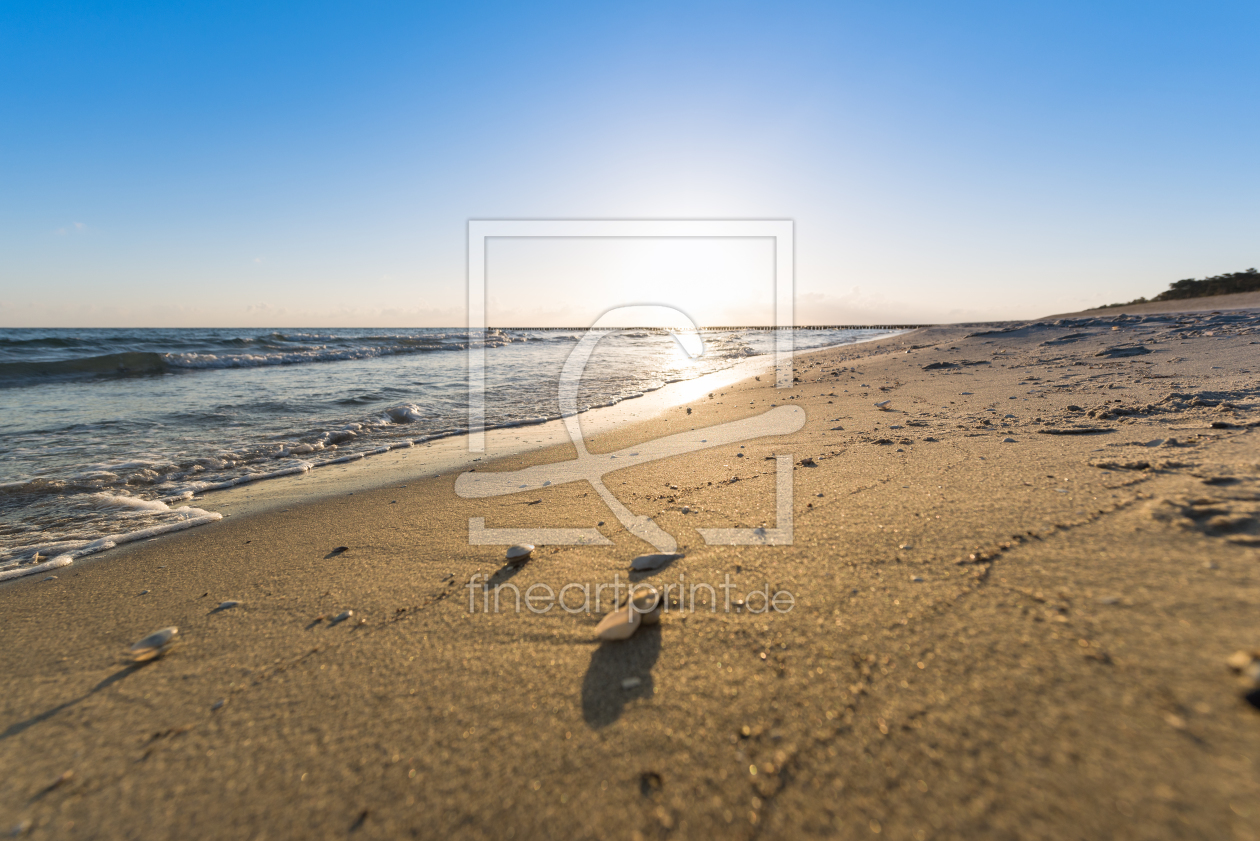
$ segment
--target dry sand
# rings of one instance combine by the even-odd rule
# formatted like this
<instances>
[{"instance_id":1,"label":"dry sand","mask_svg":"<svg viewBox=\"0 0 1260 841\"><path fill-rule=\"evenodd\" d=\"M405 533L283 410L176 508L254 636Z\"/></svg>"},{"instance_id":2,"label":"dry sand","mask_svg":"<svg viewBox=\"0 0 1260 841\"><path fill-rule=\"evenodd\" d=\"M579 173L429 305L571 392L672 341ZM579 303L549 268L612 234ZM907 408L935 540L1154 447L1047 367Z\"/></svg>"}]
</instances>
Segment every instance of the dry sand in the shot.
<instances>
[{"instance_id":1,"label":"dry sand","mask_svg":"<svg viewBox=\"0 0 1260 841\"><path fill-rule=\"evenodd\" d=\"M1074 313L1051 316L1046 320L1072 317L1091 316L1109 317L1122 314L1131 315L1167 314L1260 309L1260 291L1255 291L1196 298L1164 301L1150 301L1140 304L1127 304L1115 307L1095 308Z\"/></svg>"},{"instance_id":2,"label":"dry sand","mask_svg":"<svg viewBox=\"0 0 1260 841\"><path fill-rule=\"evenodd\" d=\"M623 530L590 487L576 483L513 496L465 501L431 459L346 474L349 484L271 494L267 505L238 500L225 521L78 562L53 580L25 579L0 588L5 683L0 724L0 824L39 838L1258 838L1260 830L1260 714L1225 661L1234 650L1260 648L1260 466L1257 445L1260 320L1253 315L1049 322L990 334L943 327L798 358L792 390L748 379L639 423L606 423L590 440L598 453L795 404L809 416L803 431L628 468L605 479L618 499L677 536L687 555L646 580L733 583L735 596L768 585L796 596L791 612L676 612L624 642L594 644L598 615L490 613L470 612L468 581L477 572L516 586L611 583L646 546ZM601 520L612 547L543 547L519 570L502 569L502 548L468 546L469 517L493 527L591 527ZM694 528L775 526L774 454L794 455L794 543L779 547L706 547ZM120 664L126 645L167 624L181 628L182 646L139 668ZM561 443L476 466L496 471L572 458L572 445ZM1099 356L1106 348L1141 344L1148 354Z\"/></svg>"}]
</instances>

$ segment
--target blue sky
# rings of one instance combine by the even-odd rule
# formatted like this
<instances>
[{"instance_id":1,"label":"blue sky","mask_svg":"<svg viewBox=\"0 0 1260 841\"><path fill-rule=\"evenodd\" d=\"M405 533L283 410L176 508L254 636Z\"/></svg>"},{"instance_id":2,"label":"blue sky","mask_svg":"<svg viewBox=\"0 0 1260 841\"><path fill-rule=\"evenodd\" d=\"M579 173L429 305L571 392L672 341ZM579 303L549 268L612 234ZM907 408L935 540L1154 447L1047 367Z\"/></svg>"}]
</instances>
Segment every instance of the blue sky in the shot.
<instances>
[{"instance_id":1,"label":"blue sky","mask_svg":"<svg viewBox=\"0 0 1260 841\"><path fill-rule=\"evenodd\" d=\"M1254 59L1260 23L1258 3L950 3L370 4L354 7L315 4L61 4L13 2L0 12L0 326L422 326L463 324L465 224L468 218L789 218L796 221L798 322L937 321L1031 317L1157 293L1171 281L1256 266L1260 226L1260 72ZM490 287L494 323L575 322L624 301L624 253L568 249L559 242L532 251L529 271L492 260ZM714 302L696 315L704 322L770 320L753 277L769 263L734 243L730 255L691 283ZM549 289L549 266L571 281Z\"/></svg>"}]
</instances>

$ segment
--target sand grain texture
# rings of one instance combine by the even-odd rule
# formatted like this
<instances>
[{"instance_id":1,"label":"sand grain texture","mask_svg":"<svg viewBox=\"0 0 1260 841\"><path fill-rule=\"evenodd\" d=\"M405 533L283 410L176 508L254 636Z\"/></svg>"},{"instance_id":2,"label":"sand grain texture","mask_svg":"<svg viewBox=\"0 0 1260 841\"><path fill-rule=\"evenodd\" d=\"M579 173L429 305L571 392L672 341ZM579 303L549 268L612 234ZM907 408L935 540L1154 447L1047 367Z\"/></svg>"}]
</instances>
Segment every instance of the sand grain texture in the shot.
<instances>
[{"instance_id":1,"label":"sand grain texture","mask_svg":"<svg viewBox=\"0 0 1260 841\"><path fill-rule=\"evenodd\" d=\"M607 430L587 442L596 453L760 413L777 403L803 406L809 419L800 433L694 453L608 474L606 484L624 504L676 536L684 559L635 580L732 582L737 596L767 585L796 595L791 613L671 612L622 643L592 642L599 615L488 613L469 611L471 575L519 586L609 582L649 547L626 534L592 489L575 482L515 496L465 500L453 494L454 475L430 475L254 514L112 552L61 570L57 581L19 580L0 589L5 690L0 707L0 819L34 838L1256 838L1260 827L1260 715L1225 662L1233 651L1260 648L1260 395L1255 314L1080 319L972 329L936 328L798 358L794 388L778 391L752 379L643 423ZM528 565L504 566L502 547L467 545L470 516L494 527L602 527L613 547L538 547ZM791 452L795 465L792 546L707 547L695 528L774 527L774 458ZM148 664L124 665L118 654L146 632L178 625L182 646ZM478 465L477 470L514 469L573 457L567 444ZM1096 356L1125 343L1150 348L1143 356ZM1041 430L1088 427L1096 434L1042 435Z\"/></svg>"}]
</instances>

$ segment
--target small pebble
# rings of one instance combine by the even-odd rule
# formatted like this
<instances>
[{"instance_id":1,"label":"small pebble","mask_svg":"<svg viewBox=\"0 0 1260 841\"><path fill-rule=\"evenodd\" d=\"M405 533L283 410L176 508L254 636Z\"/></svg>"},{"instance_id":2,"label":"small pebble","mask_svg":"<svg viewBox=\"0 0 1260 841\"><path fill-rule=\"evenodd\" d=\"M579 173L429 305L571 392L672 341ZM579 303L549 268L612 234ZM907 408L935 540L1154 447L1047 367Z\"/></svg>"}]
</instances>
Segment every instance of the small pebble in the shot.
<instances>
[{"instance_id":1,"label":"small pebble","mask_svg":"<svg viewBox=\"0 0 1260 841\"><path fill-rule=\"evenodd\" d=\"M637 571L643 571L657 569L672 561L680 559L685 556L680 553L652 553L638 556L631 561L630 569Z\"/></svg>"},{"instance_id":2,"label":"small pebble","mask_svg":"<svg viewBox=\"0 0 1260 841\"><path fill-rule=\"evenodd\" d=\"M1007 437L1003 439L1002 443L1016 443L1015 439L1008 437Z\"/></svg>"},{"instance_id":3,"label":"small pebble","mask_svg":"<svg viewBox=\"0 0 1260 841\"><path fill-rule=\"evenodd\" d=\"M899 549L904 550L912 549L914 544L908 543L903 543L898 546Z\"/></svg>"},{"instance_id":4,"label":"small pebble","mask_svg":"<svg viewBox=\"0 0 1260 841\"><path fill-rule=\"evenodd\" d=\"M172 626L153 632L131 646L128 652L128 658L134 663L144 662L160 657L174 645L179 632L177 627Z\"/></svg>"},{"instance_id":5,"label":"small pebble","mask_svg":"<svg viewBox=\"0 0 1260 841\"><path fill-rule=\"evenodd\" d=\"M241 605L241 602L237 600L225 600L218 605L215 609L215 611L224 611Z\"/></svg>"},{"instance_id":6,"label":"small pebble","mask_svg":"<svg viewBox=\"0 0 1260 841\"><path fill-rule=\"evenodd\" d=\"M46 577L41 581L46 581L57 580L59 576L53 575L51 575Z\"/></svg>"},{"instance_id":7,"label":"small pebble","mask_svg":"<svg viewBox=\"0 0 1260 841\"><path fill-rule=\"evenodd\" d=\"M630 677L622 680L621 685L623 689L627 690L640 686L642 681L637 677Z\"/></svg>"},{"instance_id":8,"label":"small pebble","mask_svg":"<svg viewBox=\"0 0 1260 841\"><path fill-rule=\"evenodd\" d=\"M924 579L922 577L914 576L916 577L912 577L912 582L915 583L922 583Z\"/></svg>"},{"instance_id":9,"label":"small pebble","mask_svg":"<svg viewBox=\"0 0 1260 841\"><path fill-rule=\"evenodd\" d=\"M1254 654L1248 651L1240 650L1233 653L1226 661L1228 666L1233 670L1237 672L1243 672L1256 659Z\"/></svg>"},{"instance_id":10,"label":"small pebble","mask_svg":"<svg viewBox=\"0 0 1260 841\"><path fill-rule=\"evenodd\" d=\"M220 699L213 703L210 707L211 711L216 711L224 707L226 703L226 699Z\"/></svg>"},{"instance_id":11,"label":"small pebble","mask_svg":"<svg viewBox=\"0 0 1260 841\"><path fill-rule=\"evenodd\" d=\"M602 641L622 640L630 637L638 629L642 622L642 615L627 606L609 613L599 624L595 630L595 638Z\"/></svg>"},{"instance_id":12,"label":"small pebble","mask_svg":"<svg viewBox=\"0 0 1260 841\"><path fill-rule=\"evenodd\" d=\"M145 595L149 594L152 590L147 589L140 592L139 595Z\"/></svg>"},{"instance_id":13,"label":"small pebble","mask_svg":"<svg viewBox=\"0 0 1260 841\"><path fill-rule=\"evenodd\" d=\"M876 408L884 411L888 411L891 404L891 400L884 400L886 401L881 401L874 404Z\"/></svg>"},{"instance_id":14,"label":"small pebble","mask_svg":"<svg viewBox=\"0 0 1260 841\"><path fill-rule=\"evenodd\" d=\"M683 506L680 513L687 514L691 513L691 508L688 506Z\"/></svg>"},{"instance_id":15,"label":"small pebble","mask_svg":"<svg viewBox=\"0 0 1260 841\"><path fill-rule=\"evenodd\" d=\"M634 595L631 601L636 613L640 614L642 623L646 625L659 624L664 604L664 600L656 589L650 586L633 588Z\"/></svg>"},{"instance_id":16,"label":"small pebble","mask_svg":"<svg viewBox=\"0 0 1260 841\"><path fill-rule=\"evenodd\" d=\"M508 548L506 552L506 560L513 562L523 561L530 558L536 547L531 544L517 544Z\"/></svg>"},{"instance_id":17,"label":"small pebble","mask_svg":"<svg viewBox=\"0 0 1260 841\"><path fill-rule=\"evenodd\" d=\"M350 618L354 615L352 610L346 610L336 616L331 620L331 624L337 624Z\"/></svg>"}]
</instances>

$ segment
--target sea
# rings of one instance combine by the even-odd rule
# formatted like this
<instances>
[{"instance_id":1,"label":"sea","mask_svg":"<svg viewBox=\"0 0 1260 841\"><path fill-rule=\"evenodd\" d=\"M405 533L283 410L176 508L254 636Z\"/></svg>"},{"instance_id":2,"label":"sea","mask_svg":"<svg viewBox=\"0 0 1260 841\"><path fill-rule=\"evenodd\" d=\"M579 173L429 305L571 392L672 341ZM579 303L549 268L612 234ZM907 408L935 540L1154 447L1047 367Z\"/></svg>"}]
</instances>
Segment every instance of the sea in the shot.
<instances>
[{"instance_id":1,"label":"sea","mask_svg":"<svg viewBox=\"0 0 1260 841\"><path fill-rule=\"evenodd\" d=\"M468 412L467 351L471 344L484 346L486 428L541 423L559 417L558 384L562 365L585 331L557 329L494 329L471 335L464 329L0 329L0 580L51 569L116 545L214 521L213 491L364 458L466 432ZM775 332L750 328L696 330L686 341L702 343L703 352L693 358L674 334L648 329L610 331L602 336L580 384L578 411L634 399L670 383L700 377L774 351ZM792 339L797 351L867 341L893 332L885 329L797 328Z\"/></svg>"}]
</instances>

